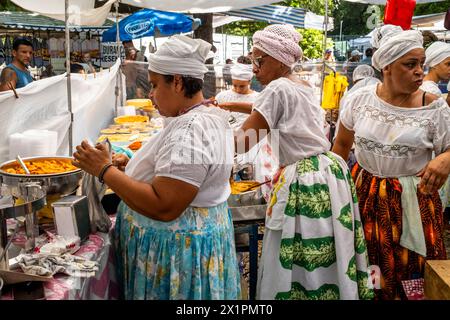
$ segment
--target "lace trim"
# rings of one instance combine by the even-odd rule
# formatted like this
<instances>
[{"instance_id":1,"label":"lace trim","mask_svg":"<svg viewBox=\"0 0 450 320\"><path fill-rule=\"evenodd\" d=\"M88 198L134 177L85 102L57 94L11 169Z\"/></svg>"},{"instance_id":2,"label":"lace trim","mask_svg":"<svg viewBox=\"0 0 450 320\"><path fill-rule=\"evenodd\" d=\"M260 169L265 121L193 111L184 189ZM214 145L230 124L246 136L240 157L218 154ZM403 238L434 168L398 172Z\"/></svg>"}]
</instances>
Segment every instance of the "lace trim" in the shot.
<instances>
[{"instance_id":1,"label":"lace trim","mask_svg":"<svg viewBox=\"0 0 450 320\"><path fill-rule=\"evenodd\" d=\"M359 136L355 136L355 144L360 148L366 151L369 151L382 156L399 157L403 157L407 156L412 153L413 153L418 149L415 147L400 145L387 145L370 140Z\"/></svg>"},{"instance_id":2,"label":"lace trim","mask_svg":"<svg viewBox=\"0 0 450 320\"><path fill-rule=\"evenodd\" d=\"M414 116L410 116L402 114L391 112L382 111L377 108L367 105L359 106L354 108L354 114L356 114L360 117L364 117L380 121L380 122L402 127L412 127L428 129L431 135L435 133L436 129L435 125L432 120L420 117Z\"/></svg>"}]
</instances>

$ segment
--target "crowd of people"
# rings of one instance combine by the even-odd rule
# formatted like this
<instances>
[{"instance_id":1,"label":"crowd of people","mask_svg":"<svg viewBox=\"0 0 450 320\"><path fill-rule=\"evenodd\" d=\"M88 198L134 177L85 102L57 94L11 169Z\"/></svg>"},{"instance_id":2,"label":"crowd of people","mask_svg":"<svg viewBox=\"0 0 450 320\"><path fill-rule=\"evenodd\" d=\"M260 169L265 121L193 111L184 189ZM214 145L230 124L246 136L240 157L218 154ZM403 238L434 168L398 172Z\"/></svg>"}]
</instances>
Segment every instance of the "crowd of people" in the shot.
<instances>
[{"instance_id":1,"label":"crowd of people","mask_svg":"<svg viewBox=\"0 0 450 320\"><path fill-rule=\"evenodd\" d=\"M267 208L262 253L258 264L257 299L313 299L381 300L407 299L401 282L423 277L426 259L447 259L444 243L445 208L448 204L450 163L450 108L436 83L450 79L450 44L436 41L425 48L421 32L388 25L375 29L371 49L365 52L366 58L360 62L361 52L354 51L347 67L352 85L341 100L338 129L335 138L327 137L325 115L310 83L299 78L293 71L293 66L302 59L301 36L292 26L273 24L254 34L251 53L225 68L227 89L217 94L205 86L212 46L205 41L181 35L172 36L155 52L150 54L146 65L127 61L145 62L146 58L130 44L124 43L126 54L124 71L140 75L127 82L127 96L149 97L164 119L164 130L149 140L131 159L120 153L111 159L107 146L100 143L94 146L85 141L75 148L73 164L103 181L121 198L115 228L115 246L121 290L124 299L241 299L241 286L232 219L227 203L230 193L230 176L234 163L255 163L257 181L272 181L266 187ZM23 87L32 80L26 68L32 53L32 44L18 41L14 46L14 61L2 72L0 90ZM91 72L93 67L88 56L84 56L73 72ZM251 89L255 78L264 89ZM325 58L332 62L331 52L327 51Z\"/></svg>"},{"instance_id":2,"label":"crowd of people","mask_svg":"<svg viewBox=\"0 0 450 320\"><path fill-rule=\"evenodd\" d=\"M437 42L424 51L422 34L417 31L404 31L394 26L383 26L375 34L373 55L367 65L358 66L352 73L354 85L343 99L338 133L332 145L325 134L325 117L310 84L292 73L292 66L302 58L299 33L290 25L272 25L254 34L250 60L230 65L230 89L217 94L216 99L204 99L201 83L209 69L204 65L212 46L205 42L181 36L173 36L149 57L150 97L166 122L165 130L151 140L131 159L118 155L111 163L105 146L82 143L74 154L74 164L105 181L122 199L116 226L117 246L124 296L129 299L239 299L241 293L231 217L226 202L230 192L229 182L233 156L247 155L263 146L274 157L261 257L259 263L257 298L262 299L406 299L401 281L423 277L425 259L445 259L444 236L444 207L439 191L446 183L450 170L450 110L446 101L437 93L435 83L449 78L450 46ZM259 94L249 87L254 76L265 87ZM352 149L356 160L350 169L346 162ZM379 283L372 278L373 270L378 270ZM425 77L424 64L431 69ZM380 81L370 63L381 75Z\"/></svg>"}]
</instances>

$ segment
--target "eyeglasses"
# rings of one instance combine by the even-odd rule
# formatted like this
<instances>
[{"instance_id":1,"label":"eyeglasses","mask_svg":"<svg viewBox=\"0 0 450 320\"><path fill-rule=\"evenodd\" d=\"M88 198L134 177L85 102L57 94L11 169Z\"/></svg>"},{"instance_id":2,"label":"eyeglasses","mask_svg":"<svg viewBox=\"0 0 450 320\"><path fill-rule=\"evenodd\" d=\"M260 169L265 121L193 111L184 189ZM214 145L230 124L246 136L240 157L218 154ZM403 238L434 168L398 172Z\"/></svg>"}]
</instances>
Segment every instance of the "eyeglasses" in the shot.
<instances>
[{"instance_id":1,"label":"eyeglasses","mask_svg":"<svg viewBox=\"0 0 450 320\"><path fill-rule=\"evenodd\" d=\"M254 57L250 57L250 59L253 64L254 65L258 68L262 67L261 66L261 63L262 59L268 56L267 54L265 55L263 55L258 57L252 58Z\"/></svg>"}]
</instances>

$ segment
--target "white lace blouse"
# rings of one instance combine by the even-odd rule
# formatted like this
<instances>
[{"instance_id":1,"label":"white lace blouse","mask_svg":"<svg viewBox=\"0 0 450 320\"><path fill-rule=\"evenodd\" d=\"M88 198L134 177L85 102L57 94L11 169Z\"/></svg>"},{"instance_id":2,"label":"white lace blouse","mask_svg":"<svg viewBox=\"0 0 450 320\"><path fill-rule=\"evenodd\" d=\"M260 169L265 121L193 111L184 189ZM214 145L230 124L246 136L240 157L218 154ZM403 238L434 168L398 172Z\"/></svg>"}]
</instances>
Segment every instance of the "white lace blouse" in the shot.
<instances>
[{"instance_id":1,"label":"white lace blouse","mask_svg":"<svg viewBox=\"0 0 450 320\"><path fill-rule=\"evenodd\" d=\"M372 174L383 177L397 177L415 175L431 160L433 151L437 156L450 148L450 108L442 97L425 107L411 108L403 108L392 105L379 98L376 93L377 84L359 90L357 95L353 95L345 101L346 106L341 116L341 122L346 128L355 132L355 155L360 165Z\"/></svg>"}]
</instances>

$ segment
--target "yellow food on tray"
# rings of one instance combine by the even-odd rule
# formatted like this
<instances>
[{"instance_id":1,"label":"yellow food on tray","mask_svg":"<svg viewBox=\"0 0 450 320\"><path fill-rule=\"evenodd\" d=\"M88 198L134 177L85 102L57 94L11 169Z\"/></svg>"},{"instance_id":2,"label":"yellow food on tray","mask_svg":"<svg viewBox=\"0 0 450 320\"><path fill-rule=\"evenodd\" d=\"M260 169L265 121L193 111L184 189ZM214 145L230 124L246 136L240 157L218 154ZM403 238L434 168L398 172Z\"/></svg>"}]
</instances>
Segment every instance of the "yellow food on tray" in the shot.
<instances>
[{"instance_id":1,"label":"yellow food on tray","mask_svg":"<svg viewBox=\"0 0 450 320\"><path fill-rule=\"evenodd\" d=\"M253 190L261 184L257 181L231 181L230 183L231 189L231 193L234 194L238 194L249 191Z\"/></svg>"},{"instance_id":2,"label":"yellow food on tray","mask_svg":"<svg viewBox=\"0 0 450 320\"><path fill-rule=\"evenodd\" d=\"M120 124L136 122L149 122L149 118L148 116L138 115L124 115L126 116L121 116L117 117L114 119L115 123Z\"/></svg>"},{"instance_id":3,"label":"yellow food on tray","mask_svg":"<svg viewBox=\"0 0 450 320\"><path fill-rule=\"evenodd\" d=\"M70 159L51 159L41 160L25 160L24 162L31 174L35 175L44 174L49 174L62 173L72 171L78 169L78 168L72 165ZM25 174L25 172L18 163L1 169L8 173L15 174Z\"/></svg>"},{"instance_id":4,"label":"yellow food on tray","mask_svg":"<svg viewBox=\"0 0 450 320\"><path fill-rule=\"evenodd\" d=\"M130 134L113 134L111 135L101 135L97 140L97 142L102 142L107 138L108 138L110 142L125 142L130 141L130 139L132 135Z\"/></svg>"},{"instance_id":5,"label":"yellow food on tray","mask_svg":"<svg viewBox=\"0 0 450 320\"><path fill-rule=\"evenodd\" d=\"M130 99L132 100L127 100L126 103L127 106L133 106L137 108L142 108L148 110L154 110L154 108L151 100L149 99Z\"/></svg>"},{"instance_id":6,"label":"yellow food on tray","mask_svg":"<svg viewBox=\"0 0 450 320\"><path fill-rule=\"evenodd\" d=\"M100 132L103 134L112 134L116 133L118 129L114 129L109 128L105 129L102 129Z\"/></svg>"}]
</instances>

